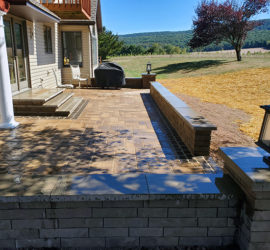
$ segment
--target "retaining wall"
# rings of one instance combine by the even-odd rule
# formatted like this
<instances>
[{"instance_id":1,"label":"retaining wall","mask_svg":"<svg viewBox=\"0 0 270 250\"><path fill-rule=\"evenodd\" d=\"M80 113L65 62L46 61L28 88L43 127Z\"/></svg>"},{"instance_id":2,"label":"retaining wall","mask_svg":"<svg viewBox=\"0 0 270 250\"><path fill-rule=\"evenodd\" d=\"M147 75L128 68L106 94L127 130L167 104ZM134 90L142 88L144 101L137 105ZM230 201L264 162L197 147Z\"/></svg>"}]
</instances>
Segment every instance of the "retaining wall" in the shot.
<instances>
[{"instance_id":1,"label":"retaining wall","mask_svg":"<svg viewBox=\"0 0 270 250\"><path fill-rule=\"evenodd\" d=\"M231 147L227 148L221 148L220 153L225 162L225 170L240 187L244 194L241 209L241 222L239 226L239 233L237 239L238 244L242 250L266 250L270 249L270 183L269 166L263 162L263 156L267 155L267 152L260 148L250 147L251 148L243 147Z\"/></svg>"},{"instance_id":2,"label":"retaining wall","mask_svg":"<svg viewBox=\"0 0 270 250\"><path fill-rule=\"evenodd\" d=\"M0 203L0 247L5 248L13 248L70 247L74 248L79 247L124 247L189 246L226 246L234 244L237 227L239 212L237 204L237 199L218 195L201 195L194 198L190 195L177 196L169 195L159 199L144 199L136 200L138 196L134 196L135 200L123 200L77 201L49 202L18 202Z\"/></svg>"},{"instance_id":3,"label":"retaining wall","mask_svg":"<svg viewBox=\"0 0 270 250\"><path fill-rule=\"evenodd\" d=\"M149 74L145 73L141 75L143 76L141 77L129 77L125 78L126 82L126 86L125 84L124 88L143 89L142 88L146 89L150 89L150 82L156 80L156 74ZM91 86L94 87L98 87L98 86L95 81L95 78L90 78Z\"/></svg>"},{"instance_id":4,"label":"retaining wall","mask_svg":"<svg viewBox=\"0 0 270 250\"><path fill-rule=\"evenodd\" d=\"M126 81L126 85L123 87L125 88L142 89L143 87L143 83L142 78L127 78L125 79ZM90 78L92 88L93 87L100 87L96 84L95 79L95 78Z\"/></svg>"},{"instance_id":5,"label":"retaining wall","mask_svg":"<svg viewBox=\"0 0 270 250\"><path fill-rule=\"evenodd\" d=\"M151 82L151 86L150 91L152 97L163 114L167 119L185 144L191 153L196 156L205 155L209 155L210 148L211 134L212 130L216 130L217 128L203 117L199 114L193 110L185 103L166 88L158 82Z\"/></svg>"}]
</instances>

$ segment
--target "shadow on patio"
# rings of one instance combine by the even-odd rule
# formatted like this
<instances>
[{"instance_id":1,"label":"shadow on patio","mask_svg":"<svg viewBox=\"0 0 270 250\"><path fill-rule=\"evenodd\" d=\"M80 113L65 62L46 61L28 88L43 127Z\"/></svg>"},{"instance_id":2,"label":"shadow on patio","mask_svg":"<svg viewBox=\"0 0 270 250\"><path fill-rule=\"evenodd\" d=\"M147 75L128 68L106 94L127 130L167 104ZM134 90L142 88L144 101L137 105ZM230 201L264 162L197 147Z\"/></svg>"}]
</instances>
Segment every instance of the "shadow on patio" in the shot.
<instances>
[{"instance_id":1,"label":"shadow on patio","mask_svg":"<svg viewBox=\"0 0 270 250\"><path fill-rule=\"evenodd\" d=\"M94 90L89 91L75 90L77 94L91 100L77 119L73 120L50 118L22 118L20 127L12 131L0 131L0 169L1 179L0 192L8 193L13 190L23 194L32 193L36 190L43 190L41 194L61 193L62 189L75 183L86 183L94 177L102 183L100 178L111 179L111 183L115 183L117 177L111 177L117 175L126 175L127 181L123 182L125 192L137 190L142 191L141 186L145 185L145 174L191 174L214 173L215 169L210 161L204 158L192 158L180 139L175 135L158 110L149 93L144 91L124 90L112 91L108 90L104 91ZM133 184L126 187L126 182ZM135 183L144 183L139 186Z\"/></svg>"}]
</instances>

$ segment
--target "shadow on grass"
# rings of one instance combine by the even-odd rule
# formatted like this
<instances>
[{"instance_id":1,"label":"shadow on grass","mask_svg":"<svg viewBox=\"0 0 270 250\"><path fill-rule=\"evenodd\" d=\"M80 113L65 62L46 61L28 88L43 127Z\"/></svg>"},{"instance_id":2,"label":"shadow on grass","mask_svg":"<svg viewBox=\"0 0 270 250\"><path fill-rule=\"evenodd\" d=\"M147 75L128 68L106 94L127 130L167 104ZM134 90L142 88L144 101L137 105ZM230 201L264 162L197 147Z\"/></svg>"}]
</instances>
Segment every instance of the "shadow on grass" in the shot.
<instances>
[{"instance_id":1,"label":"shadow on grass","mask_svg":"<svg viewBox=\"0 0 270 250\"><path fill-rule=\"evenodd\" d=\"M181 70L186 72L186 73L204 68L208 68L214 66L218 66L222 65L226 63L226 61L222 60L200 60L202 61L188 62L179 63L171 64L162 67L156 68L154 68L154 71L159 74L166 74L173 73L177 72Z\"/></svg>"}]
</instances>

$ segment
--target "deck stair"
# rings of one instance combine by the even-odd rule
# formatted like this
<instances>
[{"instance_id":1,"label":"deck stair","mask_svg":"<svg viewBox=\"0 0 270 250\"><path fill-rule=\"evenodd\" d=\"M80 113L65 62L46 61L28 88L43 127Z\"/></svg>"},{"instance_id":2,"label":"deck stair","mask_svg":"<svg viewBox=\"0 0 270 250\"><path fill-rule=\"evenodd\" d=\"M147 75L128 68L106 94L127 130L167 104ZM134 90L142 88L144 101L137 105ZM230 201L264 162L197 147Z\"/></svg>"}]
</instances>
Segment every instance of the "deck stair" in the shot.
<instances>
[{"instance_id":1,"label":"deck stair","mask_svg":"<svg viewBox=\"0 0 270 250\"><path fill-rule=\"evenodd\" d=\"M74 94L69 92L64 92L64 89L35 89L24 92L17 95L13 96L13 100L14 108L15 115L21 115L42 116L68 116L74 112L80 105L84 100L80 97L73 97Z\"/></svg>"}]
</instances>

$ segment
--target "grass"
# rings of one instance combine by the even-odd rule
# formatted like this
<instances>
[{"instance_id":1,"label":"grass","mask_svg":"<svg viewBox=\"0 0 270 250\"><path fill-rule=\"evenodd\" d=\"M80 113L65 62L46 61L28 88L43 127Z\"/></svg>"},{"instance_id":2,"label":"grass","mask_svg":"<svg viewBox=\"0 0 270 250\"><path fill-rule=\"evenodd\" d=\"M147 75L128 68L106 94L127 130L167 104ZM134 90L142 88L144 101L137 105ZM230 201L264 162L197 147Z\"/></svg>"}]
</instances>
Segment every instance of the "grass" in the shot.
<instances>
[{"instance_id":1,"label":"grass","mask_svg":"<svg viewBox=\"0 0 270 250\"><path fill-rule=\"evenodd\" d=\"M243 61L237 63L234 53L230 54L214 53L202 53L200 54L188 54L184 55L162 56L140 56L118 57L111 58L110 61L114 61L123 67L127 77L140 77L145 70L147 62L151 62L152 64L153 72L158 74L158 79L174 79L178 78L200 76L205 75L218 74L237 71L249 68L270 67L270 53L254 55L243 55Z\"/></svg>"},{"instance_id":2,"label":"grass","mask_svg":"<svg viewBox=\"0 0 270 250\"><path fill-rule=\"evenodd\" d=\"M254 139L258 139L264 112L259 106L261 105L270 104L270 53L250 55L243 55L243 62L236 62L234 54L208 53L202 54L185 55L171 56L155 56L123 57L113 58L113 60L123 66L128 77L139 77L141 73L145 71L145 66L148 61L152 62L153 72L157 73L157 79L174 93L181 93L200 98L202 101L220 104L224 104L229 107L242 110L251 115L251 120L247 123L239 123L240 130Z\"/></svg>"}]
</instances>

